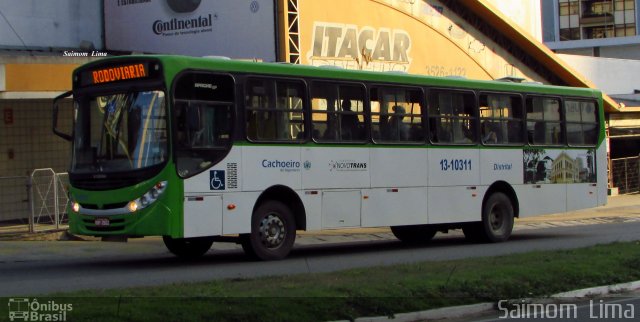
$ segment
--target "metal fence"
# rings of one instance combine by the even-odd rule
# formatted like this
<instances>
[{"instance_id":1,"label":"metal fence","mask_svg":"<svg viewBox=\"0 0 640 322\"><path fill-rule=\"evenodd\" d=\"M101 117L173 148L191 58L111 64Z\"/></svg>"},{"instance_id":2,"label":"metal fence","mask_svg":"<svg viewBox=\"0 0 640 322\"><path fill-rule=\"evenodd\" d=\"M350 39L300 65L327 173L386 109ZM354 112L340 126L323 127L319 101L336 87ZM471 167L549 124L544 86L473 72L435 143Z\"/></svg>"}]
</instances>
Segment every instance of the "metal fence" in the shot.
<instances>
[{"instance_id":1,"label":"metal fence","mask_svg":"<svg viewBox=\"0 0 640 322\"><path fill-rule=\"evenodd\" d=\"M620 194L624 194L640 192L640 157L629 157L631 158L611 159L611 167L612 183L613 187L617 187Z\"/></svg>"},{"instance_id":2,"label":"metal fence","mask_svg":"<svg viewBox=\"0 0 640 322\"><path fill-rule=\"evenodd\" d=\"M36 169L28 176L0 177L0 189L2 193L0 200L0 233L36 232L63 228L67 222L66 209L68 201L67 189L68 185L68 175L64 173L55 173L53 169Z\"/></svg>"},{"instance_id":3,"label":"metal fence","mask_svg":"<svg viewBox=\"0 0 640 322\"><path fill-rule=\"evenodd\" d=\"M29 230L29 217L30 211L29 194L29 176L11 176L9 177L0 177L0 191L2 192L0 195L0 216L5 227L13 225L12 230L25 231L25 232Z\"/></svg>"}]
</instances>

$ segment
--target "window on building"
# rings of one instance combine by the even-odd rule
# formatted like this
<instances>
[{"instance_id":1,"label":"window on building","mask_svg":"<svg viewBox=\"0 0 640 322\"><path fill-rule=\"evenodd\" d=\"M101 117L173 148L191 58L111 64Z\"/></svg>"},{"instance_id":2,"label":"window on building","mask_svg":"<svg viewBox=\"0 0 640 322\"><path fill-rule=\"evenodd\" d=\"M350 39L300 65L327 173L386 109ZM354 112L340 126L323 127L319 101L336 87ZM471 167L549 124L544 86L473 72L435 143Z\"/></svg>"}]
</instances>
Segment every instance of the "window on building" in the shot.
<instances>
[{"instance_id":1,"label":"window on building","mask_svg":"<svg viewBox=\"0 0 640 322\"><path fill-rule=\"evenodd\" d=\"M577 0L560 0L559 3L559 12L560 16L577 15L579 11L579 4Z\"/></svg>"},{"instance_id":2,"label":"window on building","mask_svg":"<svg viewBox=\"0 0 640 322\"><path fill-rule=\"evenodd\" d=\"M561 41L572 40L577 40L581 39L580 36L580 28L563 28L561 29L560 30L560 39Z\"/></svg>"},{"instance_id":3,"label":"window on building","mask_svg":"<svg viewBox=\"0 0 640 322\"><path fill-rule=\"evenodd\" d=\"M430 139L434 143L472 144L477 141L476 134L477 124L475 94L468 92L463 92L440 90L432 90L429 96L429 111Z\"/></svg>"},{"instance_id":4,"label":"window on building","mask_svg":"<svg viewBox=\"0 0 640 322\"><path fill-rule=\"evenodd\" d=\"M615 30L615 36L618 37L632 36L636 35L635 24L628 24L624 25L616 25Z\"/></svg>"},{"instance_id":5,"label":"window on building","mask_svg":"<svg viewBox=\"0 0 640 322\"><path fill-rule=\"evenodd\" d=\"M365 89L362 85L341 84L322 82L314 82L311 86L312 125L313 127L312 138L318 142L334 142L338 141L347 142L351 141L362 142L366 140L364 112Z\"/></svg>"},{"instance_id":6,"label":"window on building","mask_svg":"<svg viewBox=\"0 0 640 322\"><path fill-rule=\"evenodd\" d=\"M253 141L304 141L304 128L303 105L305 101L305 86L303 82L292 80L281 80L252 78L247 81L245 98L247 126L247 138Z\"/></svg>"},{"instance_id":7,"label":"window on building","mask_svg":"<svg viewBox=\"0 0 640 322\"><path fill-rule=\"evenodd\" d=\"M584 29L584 33L585 39L594 39L609 38L614 37L614 27L612 26L601 26L597 27L585 27Z\"/></svg>"},{"instance_id":8,"label":"window on building","mask_svg":"<svg viewBox=\"0 0 640 322\"><path fill-rule=\"evenodd\" d=\"M635 1L633 0L615 0L615 10L617 11L630 10L634 10L635 8Z\"/></svg>"}]
</instances>

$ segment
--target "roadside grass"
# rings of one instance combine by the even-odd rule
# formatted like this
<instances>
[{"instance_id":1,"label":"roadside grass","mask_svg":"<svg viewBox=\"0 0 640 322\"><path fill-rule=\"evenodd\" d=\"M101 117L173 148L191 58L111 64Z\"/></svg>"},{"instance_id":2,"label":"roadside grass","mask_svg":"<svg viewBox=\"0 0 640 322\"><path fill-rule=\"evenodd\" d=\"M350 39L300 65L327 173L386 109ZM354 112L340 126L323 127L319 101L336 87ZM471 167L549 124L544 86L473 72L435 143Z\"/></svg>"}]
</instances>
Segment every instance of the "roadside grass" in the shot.
<instances>
[{"instance_id":1,"label":"roadside grass","mask_svg":"<svg viewBox=\"0 0 640 322\"><path fill-rule=\"evenodd\" d=\"M378 316L443 307L518 298L543 297L556 293L582 288L640 280L640 241L610 244L571 250L534 252L515 255L356 269L331 273L245 279L222 280L199 283L107 290L96 290L46 295L37 298L39 302L73 303L73 310L67 313L68 320L76 321L308 321L349 320L364 316ZM8 316L0 311L0 320Z\"/></svg>"}]
</instances>

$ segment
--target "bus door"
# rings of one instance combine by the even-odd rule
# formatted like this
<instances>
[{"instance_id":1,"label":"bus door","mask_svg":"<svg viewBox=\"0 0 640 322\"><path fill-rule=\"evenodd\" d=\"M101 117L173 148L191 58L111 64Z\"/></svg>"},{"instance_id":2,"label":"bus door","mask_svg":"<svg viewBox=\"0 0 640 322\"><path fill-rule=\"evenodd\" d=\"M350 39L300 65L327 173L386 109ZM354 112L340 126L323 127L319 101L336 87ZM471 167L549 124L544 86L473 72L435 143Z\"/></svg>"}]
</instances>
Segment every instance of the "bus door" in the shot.
<instances>
[{"instance_id":1,"label":"bus door","mask_svg":"<svg viewBox=\"0 0 640 322\"><path fill-rule=\"evenodd\" d=\"M198 71L187 71L178 75L174 84L173 118L173 146L177 173L184 185L184 237L212 236L222 234L223 220L223 193L229 191L230 173L228 164L237 164L240 157L232 149L232 137L234 114L234 82L231 76Z\"/></svg>"}]
</instances>

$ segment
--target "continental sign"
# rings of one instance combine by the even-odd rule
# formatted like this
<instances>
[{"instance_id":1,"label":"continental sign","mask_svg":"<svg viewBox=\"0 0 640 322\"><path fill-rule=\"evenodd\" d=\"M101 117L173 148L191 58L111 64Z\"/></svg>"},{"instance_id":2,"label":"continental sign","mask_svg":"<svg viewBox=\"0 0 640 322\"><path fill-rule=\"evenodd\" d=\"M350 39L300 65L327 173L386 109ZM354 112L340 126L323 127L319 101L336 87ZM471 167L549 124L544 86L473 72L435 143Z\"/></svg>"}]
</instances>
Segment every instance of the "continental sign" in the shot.
<instances>
[{"instance_id":1,"label":"continental sign","mask_svg":"<svg viewBox=\"0 0 640 322\"><path fill-rule=\"evenodd\" d=\"M319 66L326 65L338 66L349 69L354 69L384 71L408 71L412 59L409 55L412 42L409 33L403 29L377 28L367 26L359 27L355 25L340 24L324 22L314 22L312 47L307 56L308 61L313 65Z\"/></svg>"}]
</instances>

